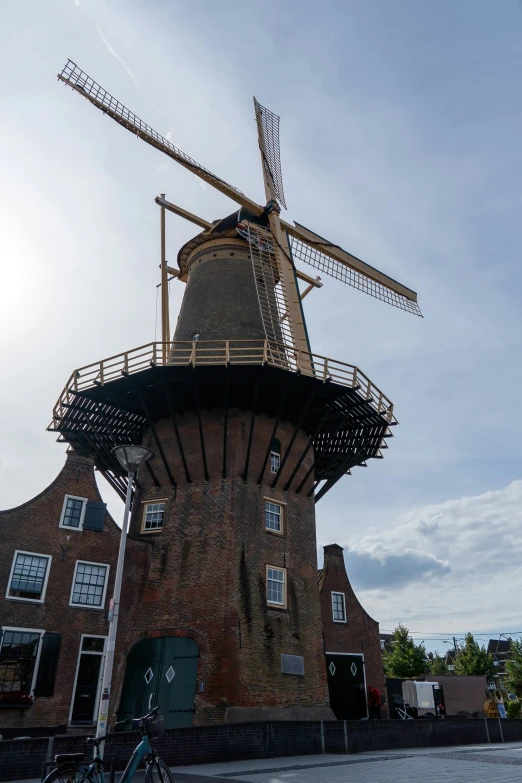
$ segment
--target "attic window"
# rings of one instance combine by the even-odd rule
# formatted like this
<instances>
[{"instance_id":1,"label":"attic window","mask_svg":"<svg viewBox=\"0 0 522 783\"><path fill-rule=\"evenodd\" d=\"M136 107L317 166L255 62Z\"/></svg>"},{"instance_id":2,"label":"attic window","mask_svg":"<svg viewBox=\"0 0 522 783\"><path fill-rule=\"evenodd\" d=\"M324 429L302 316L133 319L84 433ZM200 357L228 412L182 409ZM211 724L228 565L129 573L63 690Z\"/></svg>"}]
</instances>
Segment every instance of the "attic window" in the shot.
<instances>
[{"instance_id":1,"label":"attic window","mask_svg":"<svg viewBox=\"0 0 522 783\"><path fill-rule=\"evenodd\" d=\"M69 495L65 495L62 510L59 527L81 531L85 514L87 499L82 497L73 496Z\"/></svg>"},{"instance_id":2,"label":"attic window","mask_svg":"<svg viewBox=\"0 0 522 783\"><path fill-rule=\"evenodd\" d=\"M341 592L332 592L332 602L333 622L339 622L346 623L346 615L345 598L345 594Z\"/></svg>"},{"instance_id":3,"label":"attic window","mask_svg":"<svg viewBox=\"0 0 522 783\"><path fill-rule=\"evenodd\" d=\"M199 341L200 337L200 333L199 331L195 331L192 336L192 341Z\"/></svg>"}]
</instances>

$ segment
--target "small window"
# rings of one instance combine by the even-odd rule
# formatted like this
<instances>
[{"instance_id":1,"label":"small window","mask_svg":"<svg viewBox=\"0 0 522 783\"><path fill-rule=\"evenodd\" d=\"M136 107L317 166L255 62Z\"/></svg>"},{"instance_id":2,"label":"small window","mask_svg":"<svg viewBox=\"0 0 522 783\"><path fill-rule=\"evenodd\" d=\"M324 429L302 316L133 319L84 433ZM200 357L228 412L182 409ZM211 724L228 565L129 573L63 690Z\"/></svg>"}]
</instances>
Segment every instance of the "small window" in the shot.
<instances>
[{"instance_id":1,"label":"small window","mask_svg":"<svg viewBox=\"0 0 522 783\"><path fill-rule=\"evenodd\" d=\"M271 442L270 465L270 469L272 474L277 474L279 470L280 466L280 461L281 447L280 442L277 438L273 438Z\"/></svg>"},{"instance_id":2,"label":"small window","mask_svg":"<svg viewBox=\"0 0 522 783\"><path fill-rule=\"evenodd\" d=\"M192 336L192 341L199 341L200 339L200 333L199 331L195 331Z\"/></svg>"},{"instance_id":3,"label":"small window","mask_svg":"<svg viewBox=\"0 0 522 783\"><path fill-rule=\"evenodd\" d=\"M87 500L86 498L78 497L69 495L65 495L59 526L65 528L76 530L81 530L83 525Z\"/></svg>"},{"instance_id":4,"label":"small window","mask_svg":"<svg viewBox=\"0 0 522 783\"><path fill-rule=\"evenodd\" d=\"M14 599L43 603L44 599L51 560L51 556L33 553L24 552L16 550L14 556L8 588L6 597Z\"/></svg>"},{"instance_id":5,"label":"small window","mask_svg":"<svg viewBox=\"0 0 522 783\"><path fill-rule=\"evenodd\" d=\"M4 628L0 640L0 694L10 694L9 699L18 700L22 703L24 699L28 699L32 694L40 642L43 631L35 631L27 629Z\"/></svg>"},{"instance_id":6,"label":"small window","mask_svg":"<svg viewBox=\"0 0 522 783\"><path fill-rule=\"evenodd\" d=\"M106 637L96 636L92 637L88 636L83 636L82 639L81 652L98 653L103 653L105 648L105 643Z\"/></svg>"},{"instance_id":7,"label":"small window","mask_svg":"<svg viewBox=\"0 0 522 783\"><path fill-rule=\"evenodd\" d=\"M267 585L267 602L269 605L273 605L285 608L286 606L286 569L277 568L273 566L267 565L266 569Z\"/></svg>"},{"instance_id":8,"label":"small window","mask_svg":"<svg viewBox=\"0 0 522 783\"><path fill-rule=\"evenodd\" d=\"M269 500L265 500L265 529L272 532L281 533L283 532L283 507L282 505Z\"/></svg>"},{"instance_id":9,"label":"small window","mask_svg":"<svg viewBox=\"0 0 522 783\"><path fill-rule=\"evenodd\" d=\"M276 474L278 473L280 466L280 454L272 451L270 455L270 467L271 473Z\"/></svg>"},{"instance_id":10,"label":"small window","mask_svg":"<svg viewBox=\"0 0 522 783\"><path fill-rule=\"evenodd\" d=\"M164 516L166 503L162 501L163 502L145 503L144 508L142 526L142 532L148 532L161 530L163 526Z\"/></svg>"},{"instance_id":11,"label":"small window","mask_svg":"<svg viewBox=\"0 0 522 783\"><path fill-rule=\"evenodd\" d=\"M344 593L336 592L332 592L332 604L333 618L334 622L346 622L345 596Z\"/></svg>"},{"instance_id":12,"label":"small window","mask_svg":"<svg viewBox=\"0 0 522 783\"><path fill-rule=\"evenodd\" d=\"M104 604L107 585L107 578L109 569L109 565L81 561L77 561L72 585L70 604L73 606L78 606L97 609L103 608Z\"/></svg>"}]
</instances>

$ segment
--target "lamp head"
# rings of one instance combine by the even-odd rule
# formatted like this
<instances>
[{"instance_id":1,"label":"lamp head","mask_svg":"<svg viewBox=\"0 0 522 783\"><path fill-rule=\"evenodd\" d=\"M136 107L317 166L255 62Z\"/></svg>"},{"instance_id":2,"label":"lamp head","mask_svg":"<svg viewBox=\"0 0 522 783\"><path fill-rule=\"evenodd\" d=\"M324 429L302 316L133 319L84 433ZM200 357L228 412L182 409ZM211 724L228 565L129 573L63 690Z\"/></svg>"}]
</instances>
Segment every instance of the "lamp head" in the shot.
<instances>
[{"instance_id":1,"label":"lamp head","mask_svg":"<svg viewBox=\"0 0 522 783\"><path fill-rule=\"evenodd\" d=\"M137 445L121 445L113 448L112 452L118 460L127 473L136 473L143 462L154 456L154 452L147 448Z\"/></svg>"}]
</instances>

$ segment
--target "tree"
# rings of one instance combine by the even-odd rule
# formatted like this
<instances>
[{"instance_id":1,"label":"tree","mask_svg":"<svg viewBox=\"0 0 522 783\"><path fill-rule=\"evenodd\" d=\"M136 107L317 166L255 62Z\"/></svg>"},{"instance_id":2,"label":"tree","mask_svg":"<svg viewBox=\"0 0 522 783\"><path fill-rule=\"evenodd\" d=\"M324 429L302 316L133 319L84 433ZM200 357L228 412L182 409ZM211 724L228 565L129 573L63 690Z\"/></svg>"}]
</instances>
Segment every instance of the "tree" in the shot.
<instances>
[{"instance_id":1,"label":"tree","mask_svg":"<svg viewBox=\"0 0 522 783\"><path fill-rule=\"evenodd\" d=\"M455 668L455 673L459 675L484 675L491 679L495 673L495 669L493 656L487 652L485 648L480 646L475 640L472 634L468 633L465 638L464 644L458 649L454 662Z\"/></svg>"},{"instance_id":2,"label":"tree","mask_svg":"<svg viewBox=\"0 0 522 783\"><path fill-rule=\"evenodd\" d=\"M435 675L445 675L449 673L445 658L438 655L436 652L429 664L429 670L430 674Z\"/></svg>"},{"instance_id":3,"label":"tree","mask_svg":"<svg viewBox=\"0 0 522 783\"><path fill-rule=\"evenodd\" d=\"M395 630L391 642L391 651L385 651L383 658L384 669L387 676L407 679L421 675L425 673L427 669L427 657L426 650L423 644L416 645L410 636L407 628L399 624Z\"/></svg>"},{"instance_id":4,"label":"tree","mask_svg":"<svg viewBox=\"0 0 522 783\"><path fill-rule=\"evenodd\" d=\"M511 656L506 662L506 670L507 674L506 687L507 691L513 691L519 698L522 698L522 640L511 640L510 648Z\"/></svg>"},{"instance_id":5,"label":"tree","mask_svg":"<svg viewBox=\"0 0 522 783\"><path fill-rule=\"evenodd\" d=\"M508 701L505 705L508 719L520 719L522 711L522 703L519 701Z\"/></svg>"}]
</instances>

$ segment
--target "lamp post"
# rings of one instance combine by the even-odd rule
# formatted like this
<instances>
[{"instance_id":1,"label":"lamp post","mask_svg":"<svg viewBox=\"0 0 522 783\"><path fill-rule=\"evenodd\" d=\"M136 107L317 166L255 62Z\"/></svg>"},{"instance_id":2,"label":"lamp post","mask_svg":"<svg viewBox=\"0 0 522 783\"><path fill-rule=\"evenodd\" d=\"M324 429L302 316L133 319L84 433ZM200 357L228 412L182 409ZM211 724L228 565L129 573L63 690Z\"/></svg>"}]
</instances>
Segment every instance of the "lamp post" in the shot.
<instances>
[{"instance_id":1,"label":"lamp post","mask_svg":"<svg viewBox=\"0 0 522 783\"><path fill-rule=\"evenodd\" d=\"M121 533L113 597L110 603L109 616L109 631L105 661L96 736L104 739L107 729L111 687L118 619L122 578L133 482L135 476L141 464L153 456L154 452L147 448L135 445L113 447L112 452L126 471L128 475L128 481L124 514ZM100 746L100 752L103 758L104 742Z\"/></svg>"}]
</instances>

